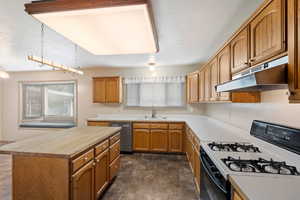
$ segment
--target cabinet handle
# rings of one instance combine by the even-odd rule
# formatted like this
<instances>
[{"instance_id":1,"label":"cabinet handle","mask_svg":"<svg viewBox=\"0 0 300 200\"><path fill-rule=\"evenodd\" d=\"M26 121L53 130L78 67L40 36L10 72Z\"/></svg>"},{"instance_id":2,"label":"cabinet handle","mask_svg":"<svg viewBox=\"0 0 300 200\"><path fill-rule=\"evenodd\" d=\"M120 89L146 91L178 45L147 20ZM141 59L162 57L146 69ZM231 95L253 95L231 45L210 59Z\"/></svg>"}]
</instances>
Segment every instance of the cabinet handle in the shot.
<instances>
[{"instance_id":1,"label":"cabinet handle","mask_svg":"<svg viewBox=\"0 0 300 200\"><path fill-rule=\"evenodd\" d=\"M98 163L101 161L98 159L95 161Z\"/></svg>"},{"instance_id":2,"label":"cabinet handle","mask_svg":"<svg viewBox=\"0 0 300 200\"><path fill-rule=\"evenodd\" d=\"M86 161L89 159L86 157L83 159Z\"/></svg>"},{"instance_id":3,"label":"cabinet handle","mask_svg":"<svg viewBox=\"0 0 300 200\"><path fill-rule=\"evenodd\" d=\"M92 165L95 166L96 164L94 161Z\"/></svg>"},{"instance_id":4,"label":"cabinet handle","mask_svg":"<svg viewBox=\"0 0 300 200\"><path fill-rule=\"evenodd\" d=\"M254 59L250 59L250 63L254 62L256 60Z\"/></svg>"}]
</instances>

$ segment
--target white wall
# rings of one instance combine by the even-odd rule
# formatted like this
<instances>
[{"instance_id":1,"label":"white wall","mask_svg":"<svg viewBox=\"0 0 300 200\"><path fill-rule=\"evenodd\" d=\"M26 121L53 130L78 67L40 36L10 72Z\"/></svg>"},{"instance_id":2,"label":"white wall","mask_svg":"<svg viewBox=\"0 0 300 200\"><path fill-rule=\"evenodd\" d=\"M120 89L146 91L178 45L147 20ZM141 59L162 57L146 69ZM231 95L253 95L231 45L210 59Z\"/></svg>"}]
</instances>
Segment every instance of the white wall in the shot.
<instances>
[{"instance_id":1,"label":"white wall","mask_svg":"<svg viewBox=\"0 0 300 200\"><path fill-rule=\"evenodd\" d=\"M2 108L3 102L3 86L2 88L3 84L3 80L0 79L0 141L3 140L3 136L2 132L3 134L2 128L3 130L2 118L3 120L3 114L2 110L3 106Z\"/></svg>"},{"instance_id":2,"label":"white wall","mask_svg":"<svg viewBox=\"0 0 300 200\"><path fill-rule=\"evenodd\" d=\"M3 102L4 107L3 110L4 115L3 122L3 139L8 140L17 140L37 134L41 133L46 130L36 129L26 129L18 127L20 110L19 105L19 81L38 81L61 80L72 80L76 79L78 82L78 122L80 127L85 124L87 118L94 117L98 114L125 113L145 113L146 109L134 108L128 108L122 105L115 105L93 104L92 101L92 77L101 76L114 76L119 75L124 77L133 76L150 76L151 74L147 68L95 68L85 70L85 76L79 76L67 73L50 71L38 72L20 72L10 73L11 78L4 81ZM199 66L176 66L172 67L165 67L157 70L157 75L179 75L186 74L195 70ZM197 105L193 106L188 106L184 108L179 108L175 109L173 108L159 110L158 113L194 113L201 114L203 110L201 105ZM151 113L151 110L147 109L146 112Z\"/></svg>"},{"instance_id":3,"label":"white wall","mask_svg":"<svg viewBox=\"0 0 300 200\"><path fill-rule=\"evenodd\" d=\"M288 101L287 90L278 90L274 91L262 92L262 102L258 104L205 104L205 114L209 116L226 122L243 129L249 131L253 120L260 120L277 123L294 127L300 128L300 104L289 104Z\"/></svg>"}]
</instances>

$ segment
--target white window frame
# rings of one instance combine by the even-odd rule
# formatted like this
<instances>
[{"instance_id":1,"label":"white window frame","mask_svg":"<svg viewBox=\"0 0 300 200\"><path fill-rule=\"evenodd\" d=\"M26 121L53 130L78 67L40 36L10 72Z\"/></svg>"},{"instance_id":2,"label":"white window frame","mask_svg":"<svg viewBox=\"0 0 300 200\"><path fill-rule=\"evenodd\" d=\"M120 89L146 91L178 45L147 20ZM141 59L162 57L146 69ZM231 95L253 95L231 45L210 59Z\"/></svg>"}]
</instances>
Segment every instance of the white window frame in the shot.
<instances>
[{"instance_id":1,"label":"white window frame","mask_svg":"<svg viewBox=\"0 0 300 200\"><path fill-rule=\"evenodd\" d=\"M19 103L19 124L34 123L52 123L56 124L65 123L72 123L77 124L78 116L77 117L78 109L78 103L77 105L78 99L78 87L77 80L69 80L67 81L27 81L19 82ZM74 99L73 110L74 112L73 117L57 117L45 116L45 100L43 100L42 113L42 117L40 118L35 118L29 119L31 118L25 118L24 95L23 90L24 86L29 85L56 85L58 84L74 84ZM43 94L44 98L45 94Z\"/></svg>"},{"instance_id":2,"label":"white window frame","mask_svg":"<svg viewBox=\"0 0 300 200\"><path fill-rule=\"evenodd\" d=\"M160 108L185 108L186 106L186 82L182 82L177 84L182 84L182 105L177 105L179 106L173 105L167 105L167 101L164 106L160 106L152 105L154 104L148 106L142 105L140 104L141 100L140 91L141 84L146 84L144 83L153 84L161 83L165 84L165 91L166 95L168 93L168 89L167 84L177 83L175 82L153 82L149 81L151 82L146 82L128 83L124 83L125 85L124 90L125 98L125 106L131 108L129 107L147 108L151 107ZM128 105L128 85L130 84L137 84L138 86L137 96L139 104L140 105ZM167 95L165 100L166 102L168 98Z\"/></svg>"}]
</instances>

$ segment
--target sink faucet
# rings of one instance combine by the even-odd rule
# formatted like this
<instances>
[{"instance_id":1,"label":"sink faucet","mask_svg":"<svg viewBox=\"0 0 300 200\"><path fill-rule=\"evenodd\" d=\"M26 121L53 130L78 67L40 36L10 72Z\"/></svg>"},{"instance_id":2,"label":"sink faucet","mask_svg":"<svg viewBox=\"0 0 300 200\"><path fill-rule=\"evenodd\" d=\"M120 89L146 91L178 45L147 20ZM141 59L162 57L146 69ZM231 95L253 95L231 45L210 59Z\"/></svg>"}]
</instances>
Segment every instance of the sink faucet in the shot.
<instances>
[{"instance_id":1,"label":"sink faucet","mask_svg":"<svg viewBox=\"0 0 300 200\"><path fill-rule=\"evenodd\" d=\"M152 112L151 116L152 118L156 118L156 109L155 111L154 107L152 107Z\"/></svg>"}]
</instances>

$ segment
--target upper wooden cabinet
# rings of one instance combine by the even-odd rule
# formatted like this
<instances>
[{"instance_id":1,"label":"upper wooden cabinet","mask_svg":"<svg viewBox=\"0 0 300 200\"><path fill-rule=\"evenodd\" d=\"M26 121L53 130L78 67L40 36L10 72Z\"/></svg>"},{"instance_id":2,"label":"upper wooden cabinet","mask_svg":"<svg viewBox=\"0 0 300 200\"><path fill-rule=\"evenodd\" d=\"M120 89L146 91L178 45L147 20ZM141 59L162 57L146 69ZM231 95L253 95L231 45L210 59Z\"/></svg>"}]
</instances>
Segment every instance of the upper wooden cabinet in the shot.
<instances>
[{"instance_id":1,"label":"upper wooden cabinet","mask_svg":"<svg viewBox=\"0 0 300 200\"><path fill-rule=\"evenodd\" d=\"M121 77L95 77L97 78L93 78L93 102L96 103L121 103L122 101L122 81Z\"/></svg>"},{"instance_id":2,"label":"upper wooden cabinet","mask_svg":"<svg viewBox=\"0 0 300 200\"><path fill-rule=\"evenodd\" d=\"M217 61L218 71L218 77L219 79L218 84L221 84L227 82L231 80L230 63L230 50L229 46L226 46L218 55ZM230 101L231 99L230 93L228 92L223 92L218 94L218 99L222 101ZM212 89L215 91L215 88Z\"/></svg>"},{"instance_id":3,"label":"upper wooden cabinet","mask_svg":"<svg viewBox=\"0 0 300 200\"><path fill-rule=\"evenodd\" d=\"M199 76L198 72L194 72L196 73L189 74L187 77L187 91L188 103L197 103L198 101L198 95L199 89L198 90L199 83L198 81L199 79L198 75Z\"/></svg>"},{"instance_id":4,"label":"upper wooden cabinet","mask_svg":"<svg viewBox=\"0 0 300 200\"><path fill-rule=\"evenodd\" d=\"M217 101L219 96L218 95L218 94L215 89L215 86L219 84L219 76L218 61L219 60L215 59L209 64L210 69L210 73L211 77L210 82L211 95L210 100L213 101ZM207 75L208 77L208 74Z\"/></svg>"},{"instance_id":5,"label":"upper wooden cabinet","mask_svg":"<svg viewBox=\"0 0 300 200\"><path fill-rule=\"evenodd\" d=\"M249 62L250 51L249 34L249 27L247 27L239 33L231 42L230 44L231 54L231 73L233 74L241 71L250 67Z\"/></svg>"},{"instance_id":6,"label":"upper wooden cabinet","mask_svg":"<svg viewBox=\"0 0 300 200\"><path fill-rule=\"evenodd\" d=\"M288 45L289 65L288 69L289 83L289 88L291 92L289 99L290 103L300 103L300 50L299 52L300 44L300 10L300 0L289 0L288 7Z\"/></svg>"},{"instance_id":7,"label":"upper wooden cabinet","mask_svg":"<svg viewBox=\"0 0 300 200\"><path fill-rule=\"evenodd\" d=\"M198 85L199 89L199 102L201 102L205 100L205 75L204 70L200 70L199 75L199 87Z\"/></svg>"},{"instance_id":8,"label":"upper wooden cabinet","mask_svg":"<svg viewBox=\"0 0 300 200\"><path fill-rule=\"evenodd\" d=\"M250 61L252 65L262 62L275 56L285 51L286 51L285 26L285 0L272 0L250 23L251 47L251 56Z\"/></svg>"},{"instance_id":9,"label":"upper wooden cabinet","mask_svg":"<svg viewBox=\"0 0 300 200\"><path fill-rule=\"evenodd\" d=\"M206 101L210 101L211 95L211 69L209 64L208 66L207 66L203 69L204 73L204 100Z\"/></svg>"}]
</instances>

